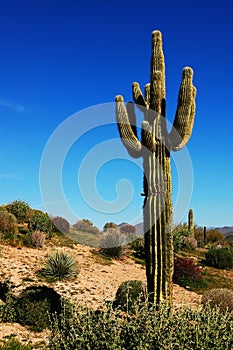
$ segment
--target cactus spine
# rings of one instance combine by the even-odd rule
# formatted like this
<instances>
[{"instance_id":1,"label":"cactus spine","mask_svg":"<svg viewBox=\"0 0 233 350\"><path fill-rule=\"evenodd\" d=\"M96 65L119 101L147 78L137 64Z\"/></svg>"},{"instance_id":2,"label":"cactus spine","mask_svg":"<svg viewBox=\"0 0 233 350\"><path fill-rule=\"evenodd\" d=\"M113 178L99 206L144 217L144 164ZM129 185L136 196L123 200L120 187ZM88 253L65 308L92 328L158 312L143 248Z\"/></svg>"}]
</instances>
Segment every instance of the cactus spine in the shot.
<instances>
[{"instance_id":1,"label":"cactus spine","mask_svg":"<svg viewBox=\"0 0 233 350\"><path fill-rule=\"evenodd\" d=\"M193 211L194 210L190 209L188 215L188 227L189 231L193 234L194 237L194 220Z\"/></svg>"},{"instance_id":2,"label":"cactus spine","mask_svg":"<svg viewBox=\"0 0 233 350\"><path fill-rule=\"evenodd\" d=\"M141 130L141 142L138 138L136 127L136 117L133 103L129 103L125 106L123 97L119 95L115 97L116 107L116 117L121 138L129 154L136 158L142 156L144 169L144 205L143 209L145 240L147 285L150 304L158 304L162 301L172 304L172 280L174 259L173 258L172 213L172 188L170 164L170 152L179 150L184 147L190 138L194 121L195 109L195 100L196 90L192 83L193 71L188 67L184 68L179 93L177 109L172 129L169 133L166 127L165 111L166 107L165 92L165 66L162 45L162 36L160 31L153 31L152 36L152 51L150 71L150 83L145 86L145 93L143 94L138 83L132 83L132 89L134 101L139 109L144 113L144 119Z\"/></svg>"}]
</instances>

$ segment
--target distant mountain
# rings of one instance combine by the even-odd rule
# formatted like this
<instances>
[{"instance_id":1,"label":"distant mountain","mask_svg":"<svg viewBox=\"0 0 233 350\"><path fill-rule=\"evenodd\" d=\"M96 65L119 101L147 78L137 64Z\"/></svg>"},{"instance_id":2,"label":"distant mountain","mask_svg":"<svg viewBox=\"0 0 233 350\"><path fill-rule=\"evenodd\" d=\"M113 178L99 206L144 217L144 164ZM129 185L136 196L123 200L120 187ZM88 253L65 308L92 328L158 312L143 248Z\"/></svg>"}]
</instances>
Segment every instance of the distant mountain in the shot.
<instances>
[{"instance_id":1,"label":"distant mountain","mask_svg":"<svg viewBox=\"0 0 233 350\"><path fill-rule=\"evenodd\" d=\"M144 227L143 222L135 225L136 229L137 236L138 235L142 235L144 232Z\"/></svg>"},{"instance_id":2,"label":"distant mountain","mask_svg":"<svg viewBox=\"0 0 233 350\"><path fill-rule=\"evenodd\" d=\"M223 227L217 227L214 229L218 230L218 231L226 236L231 235L233 235L233 226L225 226Z\"/></svg>"}]
</instances>

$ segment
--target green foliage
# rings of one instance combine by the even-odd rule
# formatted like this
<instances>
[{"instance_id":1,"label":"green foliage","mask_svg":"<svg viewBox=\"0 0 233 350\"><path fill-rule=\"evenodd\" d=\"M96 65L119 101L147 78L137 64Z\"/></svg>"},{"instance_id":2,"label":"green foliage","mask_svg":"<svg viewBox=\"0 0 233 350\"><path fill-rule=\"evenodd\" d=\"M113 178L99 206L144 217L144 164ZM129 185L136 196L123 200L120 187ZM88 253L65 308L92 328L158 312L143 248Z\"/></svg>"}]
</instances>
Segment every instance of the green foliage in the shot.
<instances>
[{"instance_id":1,"label":"green foliage","mask_svg":"<svg viewBox=\"0 0 233 350\"><path fill-rule=\"evenodd\" d=\"M76 222L73 226L76 230L81 231L87 232L90 233L97 234L99 233L99 229L97 227L93 226L93 224L90 220L86 219L84 219Z\"/></svg>"},{"instance_id":2,"label":"green foliage","mask_svg":"<svg viewBox=\"0 0 233 350\"><path fill-rule=\"evenodd\" d=\"M207 265L220 269L233 268L233 249L225 248L215 248L211 247L207 253L206 251L205 257L205 261Z\"/></svg>"},{"instance_id":3,"label":"green foliage","mask_svg":"<svg viewBox=\"0 0 233 350\"><path fill-rule=\"evenodd\" d=\"M225 239L224 235L217 230L215 229L209 229L211 230L207 230L206 235L207 233L207 243L223 243Z\"/></svg>"},{"instance_id":4,"label":"green foliage","mask_svg":"<svg viewBox=\"0 0 233 350\"><path fill-rule=\"evenodd\" d=\"M33 350L33 347L31 345L27 344L23 344L17 339L13 336L10 336L7 340L3 341L0 341L0 350Z\"/></svg>"},{"instance_id":5,"label":"green foliage","mask_svg":"<svg viewBox=\"0 0 233 350\"><path fill-rule=\"evenodd\" d=\"M9 235L15 235L18 231L17 224L17 220L15 216L11 213L6 211L7 210L1 210L0 213L0 231L4 236Z\"/></svg>"},{"instance_id":6,"label":"green foliage","mask_svg":"<svg viewBox=\"0 0 233 350\"><path fill-rule=\"evenodd\" d=\"M19 296L15 305L15 309L17 316L17 320L21 325L25 325L29 327L33 331L37 332L41 331L49 326L49 316L55 313L60 314L62 307L61 300L61 296L51 288L44 286L39 286L37 287L29 287L24 290Z\"/></svg>"},{"instance_id":7,"label":"green foliage","mask_svg":"<svg viewBox=\"0 0 233 350\"><path fill-rule=\"evenodd\" d=\"M145 251L144 242L144 238L141 238L141 237L133 241L130 245L133 251L133 255L137 258L145 260Z\"/></svg>"},{"instance_id":8,"label":"green foliage","mask_svg":"<svg viewBox=\"0 0 233 350\"><path fill-rule=\"evenodd\" d=\"M57 232L68 233L69 233L70 229L70 225L69 223L66 219L62 217L56 216L51 219L53 226L53 231Z\"/></svg>"},{"instance_id":9,"label":"green foliage","mask_svg":"<svg viewBox=\"0 0 233 350\"><path fill-rule=\"evenodd\" d=\"M178 225L173 232L173 238L174 252L177 253L182 250L186 250L191 251L195 250L197 246L197 242L193 236L193 233L188 229L186 225Z\"/></svg>"},{"instance_id":10,"label":"green foliage","mask_svg":"<svg viewBox=\"0 0 233 350\"><path fill-rule=\"evenodd\" d=\"M116 293L115 299L113 303L113 306L125 311L132 313L133 313L137 310L139 306L142 307L143 303L145 303L147 297L146 294L146 289L145 285L142 281L138 280L130 280L122 283L119 287Z\"/></svg>"},{"instance_id":11,"label":"green foliage","mask_svg":"<svg viewBox=\"0 0 233 350\"><path fill-rule=\"evenodd\" d=\"M52 281L68 279L73 279L77 276L78 272L77 266L76 262L73 257L66 253L62 251L56 251L56 253L49 257L45 263L44 267L39 271L39 274L49 280Z\"/></svg>"},{"instance_id":12,"label":"green foliage","mask_svg":"<svg viewBox=\"0 0 233 350\"><path fill-rule=\"evenodd\" d=\"M200 267L194 263L192 259L188 258L178 257L176 257L174 261L174 267L173 282L180 285L184 287L188 286L192 286L192 283L200 282L202 279L202 275Z\"/></svg>"},{"instance_id":13,"label":"green foliage","mask_svg":"<svg viewBox=\"0 0 233 350\"><path fill-rule=\"evenodd\" d=\"M99 241L100 251L102 253L106 255L110 256L114 258L122 258L127 255L129 251L129 247L127 244L127 240L125 235L121 233L117 230L113 228L108 228L102 235Z\"/></svg>"},{"instance_id":14,"label":"green foliage","mask_svg":"<svg viewBox=\"0 0 233 350\"><path fill-rule=\"evenodd\" d=\"M18 223L24 223L28 222L30 217L31 211L31 209L27 202L19 200L15 200L7 205L6 208L9 212L13 214L17 219Z\"/></svg>"},{"instance_id":15,"label":"green foliage","mask_svg":"<svg viewBox=\"0 0 233 350\"><path fill-rule=\"evenodd\" d=\"M108 222L104 225L103 229L104 233L107 229L111 228L118 229L118 225L116 223L112 222Z\"/></svg>"},{"instance_id":16,"label":"green foliage","mask_svg":"<svg viewBox=\"0 0 233 350\"><path fill-rule=\"evenodd\" d=\"M181 349L188 350L212 349L229 350L233 348L233 313L220 313L219 310L213 310L208 307L204 310L179 309L174 311L170 308L161 305L160 308L143 306L139 308L137 313L132 315L128 313L116 311L115 312L110 305L103 309L106 311L93 311L86 308L74 307L68 315L64 312L61 317L55 317L51 325L51 336L49 346L49 350L114 350L122 349L133 350L177 350Z\"/></svg>"},{"instance_id":17,"label":"green foliage","mask_svg":"<svg viewBox=\"0 0 233 350\"><path fill-rule=\"evenodd\" d=\"M204 293L203 297L202 298L202 303L205 307L209 306L212 308L219 308L221 312L225 312L228 311L233 312L233 291L227 288L218 288L216 289L212 289Z\"/></svg>"},{"instance_id":18,"label":"green foliage","mask_svg":"<svg viewBox=\"0 0 233 350\"><path fill-rule=\"evenodd\" d=\"M43 232L47 234L48 238L51 238L52 232L52 225L51 220L48 214L43 212L39 210L34 210L33 209L32 214L30 221L30 227L31 231L39 231Z\"/></svg>"}]
</instances>

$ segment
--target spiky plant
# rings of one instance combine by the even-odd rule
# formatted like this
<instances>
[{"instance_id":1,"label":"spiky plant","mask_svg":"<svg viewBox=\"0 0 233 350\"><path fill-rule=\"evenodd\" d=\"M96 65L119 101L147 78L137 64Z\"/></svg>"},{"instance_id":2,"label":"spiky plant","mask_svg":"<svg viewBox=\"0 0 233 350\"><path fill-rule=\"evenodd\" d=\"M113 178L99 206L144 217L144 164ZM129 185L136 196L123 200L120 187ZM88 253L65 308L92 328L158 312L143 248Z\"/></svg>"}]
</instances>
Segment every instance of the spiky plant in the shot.
<instances>
[{"instance_id":1,"label":"spiky plant","mask_svg":"<svg viewBox=\"0 0 233 350\"><path fill-rule=\"evenodd\" d=\"M144 120L142 124L142 134L141 141L137 138L136 117L133 103L129 103L125 106L123 97L119 95L115 97L116 105L116 116L122 141L131 156L137 158L142 156L144 168L144 221L146 264L147 285L150 304L157 304L164 300L170 304L172 300L173 251L172 222L172 189L170 165L170 152L182 149L187 143L191 135L194 121L195 109L195 100L196 90L192 83L193 71L190 67L184 68L180 88L176 113L172 129L168 132L166 126L165 71L164 57L162 47L162 37L161 32L156 30L152 34L152 49L150 83L145 86L145 93L143 94L138 83L133 83L132 88L134 101L139 109L144 113Z\"/></svg>"},{"instance_id":2,"label":"spiky plant","mask_svg":"<svg viewBox=\"0 0 233 350\"><path fill-rule=\"evenodd\" d=\"M45 263L44 267L40 270L40 274L46 278L50 280L54 280L73 279L77 276L78 272L77 266L76 262L73 257L66 253L62 251L56 251L55 254L51 255L47 260Z\"/></svg>"}]
</instances>

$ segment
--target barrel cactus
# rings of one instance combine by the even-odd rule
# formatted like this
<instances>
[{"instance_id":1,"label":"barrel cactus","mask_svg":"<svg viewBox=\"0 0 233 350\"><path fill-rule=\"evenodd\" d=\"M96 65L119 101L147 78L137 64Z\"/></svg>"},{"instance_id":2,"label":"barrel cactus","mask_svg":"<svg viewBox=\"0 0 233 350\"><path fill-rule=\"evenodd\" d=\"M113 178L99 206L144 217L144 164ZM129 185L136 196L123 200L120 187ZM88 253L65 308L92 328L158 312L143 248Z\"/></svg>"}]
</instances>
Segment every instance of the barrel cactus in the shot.
<instances>
[{"instance_id":1,"label":"barrel cactus","mask_svg":"<svg viewBox=\"0 0 233 350\"><path fill-rule=\"evenodd\" d=\"M133 102L125 105L123 97L119 95L115 97L116 107L116 115L120 136L129 154L135 158L142 157L144 170L144 190L142 194L145 198L143 208L145 240L147 287L148 291L148 299L150 304L158 304L164 301L171 305L172 299L172 280L174 260L173 255L172 216L172 188L170 162L170 152L182 149L187 143L191 135L194 122L195 110L195 100L196 90L192 83L193 71L190 67L184 67L179 93L177 109L172 129L168 132L166 124L165 65L162 44L162 32L155 30L152 34L152 52L150 70L150 83L145 85L145 90L143 94L138 83L134 82L132 86L133 98L136 105L144 114L141 130L141 142L137 135L135 108Z\"/></svg>"}]
</instances>

